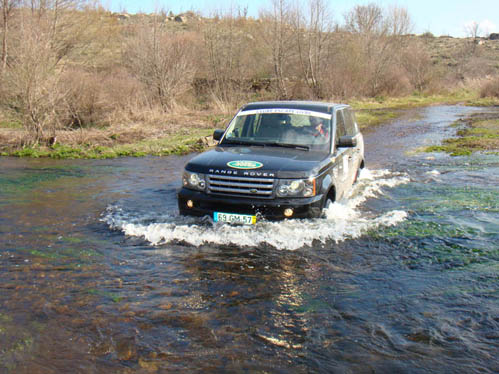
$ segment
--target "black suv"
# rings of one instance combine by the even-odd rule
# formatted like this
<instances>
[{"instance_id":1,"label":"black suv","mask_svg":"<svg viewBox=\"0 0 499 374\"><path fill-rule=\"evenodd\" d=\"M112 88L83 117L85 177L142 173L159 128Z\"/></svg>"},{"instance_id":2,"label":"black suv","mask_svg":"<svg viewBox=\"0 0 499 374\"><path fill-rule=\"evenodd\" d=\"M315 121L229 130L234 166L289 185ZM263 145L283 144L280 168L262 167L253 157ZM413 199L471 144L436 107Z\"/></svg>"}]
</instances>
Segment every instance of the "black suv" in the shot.
<instances>
[{"instance_id":1,"label":"black suv","mask_svg":"<svg viewBox=\"0 0 499 374\"><path fill-rule=\"evenodd\" d=\"M259 218L278 219L297 217L320 217L324 208L344 195L358 177L359 169L364 168L364 142L349 105L299 101L251 102L242 107L225 130L215 130L213 137L219 142L216 147L193 158L185 167L182 182L183 186L178 193L178 205L180 214L198 216L210 215L214 221L248 224L254 224Z\"/></svg>"}]
</instances>

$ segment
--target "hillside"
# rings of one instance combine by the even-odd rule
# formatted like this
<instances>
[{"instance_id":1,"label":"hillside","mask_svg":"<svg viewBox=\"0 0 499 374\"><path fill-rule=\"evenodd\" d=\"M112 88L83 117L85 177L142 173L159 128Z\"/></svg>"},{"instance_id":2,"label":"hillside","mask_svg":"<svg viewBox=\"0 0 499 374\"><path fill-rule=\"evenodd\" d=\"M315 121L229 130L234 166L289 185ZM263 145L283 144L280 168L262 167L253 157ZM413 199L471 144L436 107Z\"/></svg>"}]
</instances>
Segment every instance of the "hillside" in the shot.
<instances>
[{"instance_id":1,"label":"hillside","mask_svg":"<svg viewBox=\"0 0 499 374\"><path fill-rule=\"evenodd\" d=\"M434 37L422 35L417 37L424 42L431 56L432 62L440 66L445 69L454 69L458 70L462 65L465 69L462 73L475 78L479 78L485 75L494 75L499 73L499 40L490 40L486 38L455 38L448 36Z\"/></svg>"},{"instance_id":2,"label":"hillside","mask_svg":"<svg viewBox=\"0 0 499 374\"><path fill-rule=\"evenodd\" d=\"M359 113L359 119L365 126L393 117L393 112L380 108L475 100L482 96L499 97L499 40L407 35L403 17L379 8L383 15L371 29L354 22L325 30L326 24L312 26L290 14L279 18L267 13L255 20L239 14L204 18L192 12L181 14L120 14L90 8L86 10L66 10L56 13L18 9L10 15L3 66L0 76L0 153L5 154L30 155L51 155L57 147L62 157L103 157L121 155L166 154L199 148L198 138L209 134L213 127L223 127L239 105L248 101L275 99L304 99L349 102L359 109L376 111ZM395 20L400 22L397 33L388 28ZM482 103L496 103L495 99L483 99ZM25 26L17 29L14 24L23 21Z\"/></svg>"}]
</instances>

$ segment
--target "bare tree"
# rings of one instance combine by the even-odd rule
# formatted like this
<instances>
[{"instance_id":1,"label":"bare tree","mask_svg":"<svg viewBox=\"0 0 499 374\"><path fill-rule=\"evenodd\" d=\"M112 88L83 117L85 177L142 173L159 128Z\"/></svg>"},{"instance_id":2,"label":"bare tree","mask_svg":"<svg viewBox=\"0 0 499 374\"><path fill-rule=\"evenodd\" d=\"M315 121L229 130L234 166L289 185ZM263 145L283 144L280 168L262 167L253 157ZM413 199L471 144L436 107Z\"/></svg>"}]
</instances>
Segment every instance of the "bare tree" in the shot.
<instances>
[{"instance_id":1,"label":"bare tree","mask_svg":"<svg viewBox=\"0 0 499 374\"><path fill-rule=\"evenodd\" d=\"M406 8L393 6L388 9L386 17L387 26L389 35L393 37L398 37L409 34L413 28L413 23L408 12Z\"/></svg>"},{"instance_id":2,"label":"bare tree","mask_svg":"<svg viewBox=\"0 0 499 374\"><path fill-rule=\"evenodd\" d=\"M224 104L231 103L237 100L236 92L240 91L244 78L248 73L245 68L249 68L243 61L252 59L248 59L251 42L243 28L246 11L238 10L238 15L232 10L225 14L218 14L214 17L215 22L210 23L203 28L204 44L207 56L208 70L211 78L207 84L210 88L216 100L220 101Z\"/></svg>"},{"instance_id":3,"label":"bare tree","mask_svg":"<svg viewBox=\"0 0 499 374\"><path fill-rule=\"evenodd\" d=\"M371 3L367 5L359 5L354 7L345 17L345 29L353 35L352 41L359 44L363 55L361 60L356 62L362 66L359 70L363 71L367 84L367 89L366 93L371 96L375 96L381 92L384 88L385 78L390 75L390 68L395 63L398 54L403 46L403 40L402 36L408 32L412 26L409 15L404 8L393 7L386 11L376 4Z\"/></svg>"},{"instance_id":4,"label":"bare tree","mask_svg":"<svg viewBox=\"0 0 499 374\"><path fill-rule=\"evenodd\" d=\"M402 51L401 58L401 62L407 73L410 83L420 92L426 89L431 81L433 70L430 56L424 44L419 41L413 41Z\"/></svg>"},{"instance_id":5,"label":"bare tree","mask_svg":"<svg viewBox=\"0 0 499 374\"><path fill-rule=\"evenodd\" d=\"M38 143L48 136L54 136L55 130L61 126L58 115L64 95L59 89L58 57L51 47L49 35L40 31L30 20L26 20L20 25L19 36L23 41L12 48L12 64L4 73L6 83L8 86L9 100L15 111L19 113L32 143Z\"/></svg>"},{"instance_id":6,"label":"bare tree","mask_svg":"<svg viewBox=\"0 0 499 374\"><path fill-rule=\"evenodd\" d=\"M473 21L471 22L465 26L465 31L467 36L473 38L473 40L475 40L479 37L481 32L479 23L475 21Z\"/></svg>"},{"instance_id":7,"label":"bare tree","mask_svg":"<svg viewBox=\"0 0 499 374\"><path fill-rule=\"evenodd\" d=\"M262 27L261 32L265 43L269 49L272 61L273 70L273 74L276 84L276 94L277 98L282 99L289 97L286 81L288 75L286 69L293 52L293 34L291 24L293 15L291 7L287 0L272 0L272 7L271 11L263 12L260 16L262 23Z\"/></svg>"},{"instance_id":8,"label":"bare tree","mask_svg":"<svg viewBox=\"0 0 499 374\"><path fill-rule=\"evenodd\" d=\"M299 11L295 12L294 30L302 77L312 91L315 98L323 98L323 83L325 67L329 62L328 54L331 52L331 46L333 26L330 13L327 4L324 0L309 0L308 5L308 12L303 12Z\"/></svg>"},{"instance_id":9,"label":"bare tree","mask_svg":"<svg viewBox=\"0 0 499 374\"><path fill-rule=\"evenodd\" d=\"M465 28L465 32L467 36L467 37L471 38L471 54L474 54L476 50L476 47L479 41L478 39L479 39L481 32L480 25L477 21L472 21L472 22L466 25Z\"/></svg>"},{"instance_id":10,"label":"bare tree","mask_svg":"<svg viewBox=\"0 0 499 374\"><path fill-rule=\"evenodd\" d=\"M124 54L124 63L137 78L150 89L154 96L165 110L169 109L174 103L176 98L190 88L195 73L194 52L196 47L194 35L187 33L168 33L155 22L153 26L144 24L140 25L135 37L130 40L125 47Z\"/></svg>"},{"instance_id":11,"label":"bare tree","mask_svg":"<svg viewBox=\"0 0 499 374\"><path fill-rule=\"evenodd\" d=\"M61 78L68 63L89 41L93 33L87 28L84 21L87 17L81 12L77 11L82 2L77 0L26 0L19 4L19 10L16 19L16 27L10 29L8 37L9 48L2 57L8 61L3 64L2 84L6 87L3 91L4 99L9 102L8 110L25 125L28 135L28 142L39 143L55 135L55 131L65 126L67 117L65 102L67 92L60 84Z\"/></svg>"},{"instance_id":12,"label":"bare tree","mask_svg":"<svg viewBox=\"0 0 499 374\"><path fill-rule=\"evenodd\" d=\"M0 74L4 71L7 65L8 55L8 47L9 29L9 25L12 14L14 10L19 4L21 0L1 0L0 4L2 8L2 42L1 67Z\"/></svg>"},{"instance_id":13,"label":"bare tree","mask_svg":"<svg viewBox=\"0 0 499 374\"><path fill-rule=\"evenodd\" d=\"M374 35L386 34L386 26L383 21L384 17L382 8L378 5L373 3L366 5L358 5L345 15L345 22L346 30L353 33L364 35L367 37Z\"/></svg>"}]
</instances>

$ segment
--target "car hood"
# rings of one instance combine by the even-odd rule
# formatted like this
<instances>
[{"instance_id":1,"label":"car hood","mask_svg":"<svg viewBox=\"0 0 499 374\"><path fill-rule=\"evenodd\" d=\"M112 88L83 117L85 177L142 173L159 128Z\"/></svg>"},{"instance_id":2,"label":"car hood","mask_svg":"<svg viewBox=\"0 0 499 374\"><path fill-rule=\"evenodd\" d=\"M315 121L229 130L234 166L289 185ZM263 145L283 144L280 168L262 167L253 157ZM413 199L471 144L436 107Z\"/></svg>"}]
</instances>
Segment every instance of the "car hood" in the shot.
<instances>
[{"instance_id":1,"label":"car hood","mask_svg":"<svg viewBox=\"0 0 499 374\"><path fill-rule=\"evenodd\" d=\"M261 177L292 178L306 178L313 175L317 175L330 163L328 154L322 152L306 151L298 149L274 147L234 146L226 147L219 146L209 151L203 153L195 157L186 165L186 170L194 172L203 173ZM234 163L234 161L245 161L241 163Z\"/></svg>"}]
</instances>

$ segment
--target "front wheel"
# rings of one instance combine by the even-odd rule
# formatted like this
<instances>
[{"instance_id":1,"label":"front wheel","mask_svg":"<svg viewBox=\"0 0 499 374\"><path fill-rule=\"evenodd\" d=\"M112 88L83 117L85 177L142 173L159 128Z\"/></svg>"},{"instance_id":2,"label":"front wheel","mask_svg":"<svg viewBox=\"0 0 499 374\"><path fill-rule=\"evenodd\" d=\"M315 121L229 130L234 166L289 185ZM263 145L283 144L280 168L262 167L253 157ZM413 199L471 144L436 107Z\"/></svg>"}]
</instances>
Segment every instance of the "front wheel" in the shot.
<instances>
[{"instance_id":1,"label":"front wheel","mask_svg":"<svg viewBox=\"0 0 499 374\"><path fill-rule=\"evenodd\" d=\"M333 204L334 202L331 198L327 198L325 203L324 204L322 211L322 217L327 217L327 212Z\"/></svg>"}]
</instances>

